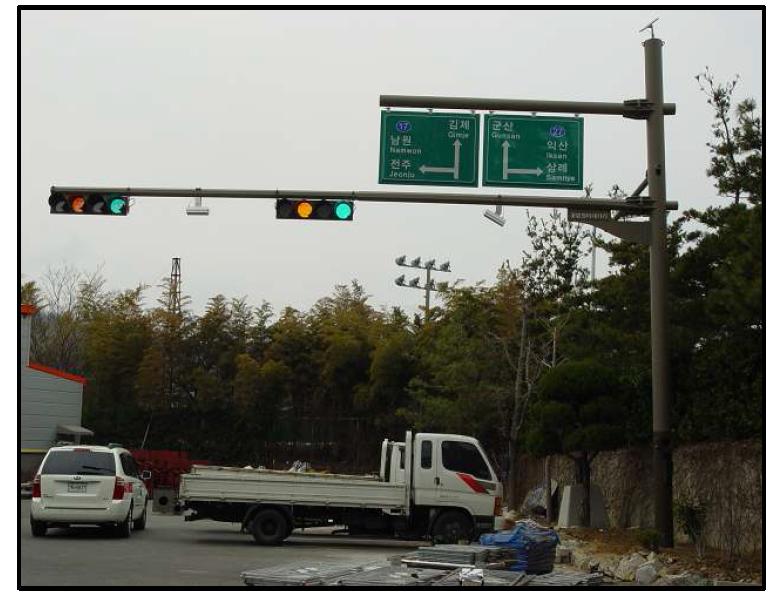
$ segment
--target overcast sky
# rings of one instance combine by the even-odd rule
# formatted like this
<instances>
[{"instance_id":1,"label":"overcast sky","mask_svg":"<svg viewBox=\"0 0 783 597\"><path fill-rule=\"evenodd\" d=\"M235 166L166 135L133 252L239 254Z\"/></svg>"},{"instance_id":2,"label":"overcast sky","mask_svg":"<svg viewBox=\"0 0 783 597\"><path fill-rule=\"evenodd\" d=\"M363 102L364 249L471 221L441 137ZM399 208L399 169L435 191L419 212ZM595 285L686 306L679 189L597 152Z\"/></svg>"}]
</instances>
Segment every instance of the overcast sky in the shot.
<instances>
[{"instance_id":1,"label":"overcast sky","mask_svg":"<svg viewBox=\"0 0 783 597\"><path fill-rule=\"evenodd\" d=\"M277 313L287 304L305 310L337 285L358 279L377 305L400 305L410 313L424 301L421 292L394 286L395 276L412 273L394 265L399 254L451 261L453 274L438 274L438 281L491 282L503 261L517 262L525 246L525 208L506 208L504 229L483 218L484 206L442 206L359 203L352 223L276 221L271 200L205 200L212 214L204 219L184 215L188 199L138 198L127 218L49 215L47 201L50 185L72 185L421 191L425 188L377 184L381 94L437 95L616 102L644 96L642 35L637 31L657 16L656 35L664 40L664 83L666 100L677 104L677 115L666 119L667 195L685 210L719 203L706 172L712 113L693 77L708 65L720 81L741 75L735 97L762 99L761 12L744 11L605 11L288 12L37 11L22 13L21 267L24 280L38 278L49 268L66 264L90 272L101 265L110 289L125 289L140 283L155 285L170 272L172 256L181 257L184 289L198 314L211 296L246 297L252 305L268 299ZM631 191L642 179L645 168L644 122L615 117L586 115L584 127L584 181L594 183L593 196L604 196L614 182ZM599 256L599 276L606 273L606 257ZM518 189L519 193L545 195L553 192ZM149 290L148 305L158 296L158 289ZM478 188L455 192L497 192Z\"/></svg>"}]
</instances>

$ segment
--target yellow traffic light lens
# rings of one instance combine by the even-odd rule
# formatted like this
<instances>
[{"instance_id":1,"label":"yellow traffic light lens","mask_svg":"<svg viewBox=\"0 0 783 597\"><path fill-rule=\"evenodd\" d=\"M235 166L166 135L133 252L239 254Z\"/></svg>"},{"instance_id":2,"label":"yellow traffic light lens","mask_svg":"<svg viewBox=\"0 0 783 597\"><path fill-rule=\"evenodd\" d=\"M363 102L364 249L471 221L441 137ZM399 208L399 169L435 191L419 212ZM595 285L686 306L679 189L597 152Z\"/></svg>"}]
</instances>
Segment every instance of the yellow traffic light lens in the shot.
<instances>
[{"instance_id":1,"label":"yellow traffic light lens","mask_svg":"<svg viewBox=\"0 0 783 597\"><path fill-rule=\"evenodd\" d=\"M84 197L80 196L76 196L71 199L70 204L72 211L78 213L82 213L84 208L85 202Z\"/></svg>"},{"instance_id":2,"label":"yellow traffic light lens","mask_svg":"<svg viewBox=\"0 0 783 597\"><path fill-rule=\"evenodd\" d=\"M301 218L305 218L305 219L310 217L313 211L313 206L308 202L299 202L296 207L296 211L297 215Z\"/></svg>"}]
</instances>

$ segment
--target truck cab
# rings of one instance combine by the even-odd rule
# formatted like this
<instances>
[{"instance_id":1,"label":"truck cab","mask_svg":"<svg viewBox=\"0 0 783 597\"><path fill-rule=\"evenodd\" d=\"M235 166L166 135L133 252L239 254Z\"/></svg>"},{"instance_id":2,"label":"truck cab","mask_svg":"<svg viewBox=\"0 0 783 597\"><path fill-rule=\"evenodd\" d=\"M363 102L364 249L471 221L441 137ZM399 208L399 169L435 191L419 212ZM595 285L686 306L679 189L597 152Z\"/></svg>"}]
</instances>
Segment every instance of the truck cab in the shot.
<instances>
[{"instance_id":1,"label":"truck cab","mask_svg":"<svg viewBox=\"0 0 783 597\"><path fill-rule=\"evenodd\" d=\"M502 502L502 487L480 443L473 437L450 434L422 433L413 434L408 431L405 442L384 441L381 450L381 479L391 483L404 483L409 490L408 497L414 519L423 512L428 513L430 534L436 533L435 523L440 516L449 510L455 511L449 518L458 519L460 513L471 519L476 531L493 531L495 516L499 516Z\"/></svg>"}]
</instances>

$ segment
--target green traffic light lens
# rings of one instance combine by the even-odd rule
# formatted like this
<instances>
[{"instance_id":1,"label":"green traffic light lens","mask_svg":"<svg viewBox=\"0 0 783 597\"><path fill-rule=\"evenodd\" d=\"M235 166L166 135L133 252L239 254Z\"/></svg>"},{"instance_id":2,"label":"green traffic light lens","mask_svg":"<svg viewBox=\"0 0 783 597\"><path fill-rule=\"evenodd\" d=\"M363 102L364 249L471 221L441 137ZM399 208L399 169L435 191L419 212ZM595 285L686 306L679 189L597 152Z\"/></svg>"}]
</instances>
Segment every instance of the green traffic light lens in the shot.
<instances>
[{"instance_id":1,"label":"green traffic light lens","mask_svg":"<svg viewBox=\"0 0 783 597\"><path fill-rule=\"evenodd\" d=\"M126 199L118 197L111 199L109 203L109 207L110 211L114 214L121 214L124 210L126 206Z\"/></svg>"},{"instance_id":2,"label":"green traffic light lens","mask_svg":"<svg viewBox=\"0 0 783 597\"><path fill-rule=\"evenodd\" d=\"M344 220L348 218L352 215L352 206L347 203L340 203L335 206L335 214L338 219Z\"/></svg>"}]
</instances>

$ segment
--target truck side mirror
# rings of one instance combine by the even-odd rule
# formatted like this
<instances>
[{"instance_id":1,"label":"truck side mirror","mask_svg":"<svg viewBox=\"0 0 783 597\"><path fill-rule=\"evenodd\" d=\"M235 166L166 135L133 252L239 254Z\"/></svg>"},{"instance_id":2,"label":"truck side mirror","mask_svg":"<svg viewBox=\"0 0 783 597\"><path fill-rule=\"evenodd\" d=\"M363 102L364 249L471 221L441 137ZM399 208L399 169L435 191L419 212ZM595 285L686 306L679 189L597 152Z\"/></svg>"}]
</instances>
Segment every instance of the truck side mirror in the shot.
<instances>
[{"instance_id":1,"label":"truck side mirror","mask_svg":"<svg viewBox=\"0 0 783 597\"><path fill-rule=\"evenodd\" d=\"M144 470L141 474L141 479L144 480L148 480L152 478L152 472L148 470Z\"/></svg>"}]
</instances>

